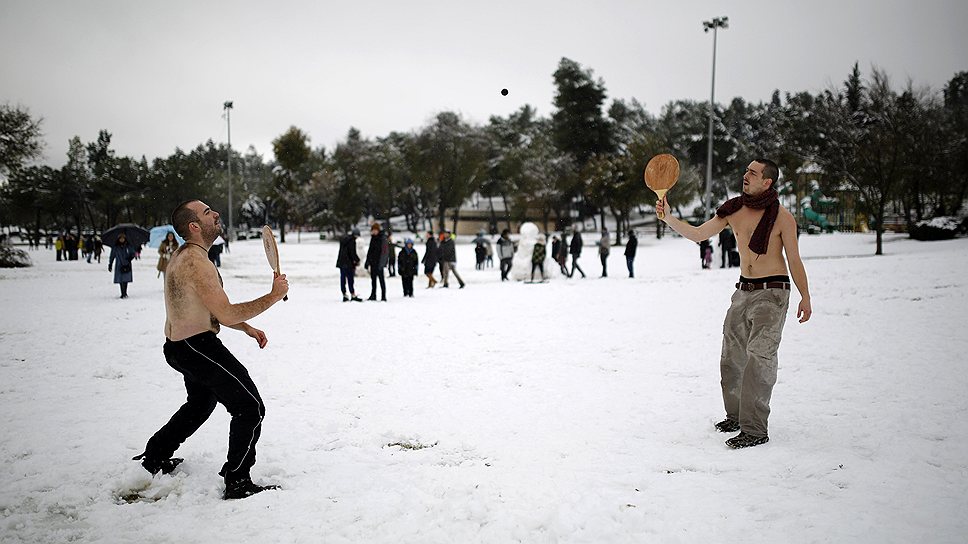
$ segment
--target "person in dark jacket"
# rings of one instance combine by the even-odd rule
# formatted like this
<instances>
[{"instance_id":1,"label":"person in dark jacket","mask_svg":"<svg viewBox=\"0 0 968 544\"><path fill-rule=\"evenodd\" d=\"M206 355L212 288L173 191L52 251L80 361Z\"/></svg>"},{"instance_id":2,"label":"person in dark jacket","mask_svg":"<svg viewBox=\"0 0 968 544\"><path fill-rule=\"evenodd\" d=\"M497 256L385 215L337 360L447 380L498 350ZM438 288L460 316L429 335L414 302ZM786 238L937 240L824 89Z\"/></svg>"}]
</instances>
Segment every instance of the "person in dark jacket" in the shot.
<instances>
[{"instance_id":1,"label":"person in dark jacket","mask_svg":"<svg viewBox=\"0 0 968 544\"><path fill-rule=\"evenodd\" d=\"M730 257L730 253L736 249L736 240L730 228L727 228L719 233L719 237L718 244L721 248L721 268L725 268L729 265L731 268Z\"/></svg>"},{"instance_id":2,"label":"person in dark jacket","mask_svg":"<svg viewBox=\"0 0 968 544\"><path fill-rule=\"evenodd\" d=\"M456 261L457 263L455 242L449 231L445 230L441 235L441 241L439 247L442 278L444 288L448 287L449 274L452 273L457 279L461 289L465 287L465 283L456 271Z\"/></svg>"},{"instance_id":3,"label":"person in dark jacket","mask_svg":"<svg viewBox=\"0 0 968 544\"><path fill-rule=\"evenodd\" d=\"M360 234L360 230L354 227L350 233L343 236L340 241L340 245L338 257L336 265L340 272L340 285L343 302L351 301L363 301L355 294L355 270L358 265L360 260L357 253L356 246L356 240ZM349 297L347 294L347 283L349 290Z\"/></svg>"},{"instance_id":4,"label":"person in dark jacket","mask_svg":"<svg viewBox=\"0 0 968 544\"><path fill-rule=\"evenodd\" d=\"M427 288L432 288L436 285L437 281L434 277L434 270L437 264L439 257L439 252L437 242L432 231L427 231L427 236L425 254L421 262L424 264L424 273L428 279L428 283Z\"/></svg>"},{"instance_id":5,"label":"person in dark jacket","mask_svg":"<svg viewBox=\"0 0 968 544\"><path fill-rule=\"evenodd\" d=\"M93 233L85 235L83 239L84 251L84 255L88 264L90 264L92 260L94 247L94 237Z\"/></svg>"},{"instance_id":6,"label":"person in dark jacket","mask_svg":"<svg viewBox=\"0 0 968 544\"><path fill-rule=\"evenodd\" d=\"M128 243L124 234L121 234L111 251L109 259L108 269L109 273L116 261L118 266L114 269L114 278L113 282L120 285L121 299L128 299L127 289L128 283L133 282L133 275L131 262L134 258L134 250Z\"/></svg>"},{"instance_id":7,"label":"person in dark jacket","mask_svg":"<svg viewBox=\"0 0 968 544\"><path fill-rule=\"evenodd\" d=\"M414 297L413 281L418 272L419 257L413 246L413 239L407 238L404 243L404 246L398 254L397 270L402 280L403 290L404 297Z\"/></svg>"},{"instance_id":8,"label":"person in dark jacket","mask_svg":"<svg viewBox=\"0 0 968 544\"><path fill-rule=\"evenodd\" d=\"M581 273L581 277L584 279L586 275L578 264L578 259L581 254L583 246L583 241L580 232L580 230L576 229L572 237L569 254L570 253L572 257L572 268L568 276L572 277L576 269Z\"/></svg>"},{"instance_id":9,"label":"person in dark jacket","mask_svg":"<svg viewBox=\"0 0 968 544\"><path fill-rule=\"evenodd\" d=\"M541 281L547 280L544 269L544 262L546 255L546 248L543 235L539 235L535 243L532 254L531 281L534 282L534 274L536 269L540 270L541 274Z\"/></svg>"},{"instance_id":10,"label":"person in dark jacket","mask_svg":"<svg viewBox=\"0 0 968 544\"><path fill-rule=\"evenodd\" d=\"M711 242L708 240L702 240L699 244L700 254L702 269L707 269L711 268L712 256L713 252Z\"/></svg>"},{"instance_id":11,"label":"person in dark jacket","mask_svg":"<svg viewBox=\"0 0 968 544\"><path fill-rule=\"evenodd\" d=\"M78 239L72 232L68 232L67 236L65 238L65 248L67 255L68 260L73 261L78 260Z\"/></svg>"},{"instance_id":12,"label":"person in dark jacket","mask_svg":"<svg viewBox=\"0 0 968 544\"><path fill-rule=\"evenodd\" d=\"M387 268L389 277L394 277L396 274L396 252L397 246L393 239L392 233L388 223L385 229L388 247L388 261Z\"/></svg>"},{"instance_id":13,"label":"person in dark jacket","mask_svg":"<svg viewBox=\"0 0 968 544\"><path fill-rule=\"evenodd\" d=\"M222 244L213 244L208 251L208 257L211 262L217 267L221 267L221 256L223 249Z\"/></svg>"},{"instance_id":14,"label":"person in dark jacket","mask_svg":"<svg viewBox=\"0 0 968 544\"><path fill-rule=\"evenodd\" d=\"M634 260L636 255L638 242L635 231L631 230L628 233L628 239L624 254L626 258L627 266L629 273L629 278L634 278Z\"/></svg>"},{"instance_id":15,"label":"person in dark jacket","mask_svg":"<svg viewBox=\"0 0 968 544\"><path fill-rule=\"evenodd\" d=\"M381 292L381 301L387 301L386 296L386 289L384 271L387 265L389 258L389 249L386 236L381 232L381 228L379 222L374 222L371 227L371 238L368 250L364 264L364 268L369 272L371 279L371 293L368 300L372 301L376 301L376 288L377 280L379 280Z\"/></svg>"},{"instance_id":16,"label":"person in dark jacket","mask_svg":"<svg viewBox=\"0 0 968 544\"><path fill-rule=\"evenodd\" d=\"M607 277L607 259L610 253L610 249L611 243L608 228L602 227L601 238L599 242L599 254L602 266L602 273L601 277L603 278Z\"/></svg>"},{"instance_id":17,"label":"person in dark jacket","mask_svg":"<svg viewBox=\"0 0 968 544\"><path fill-rule=\"evenodd\" d=\"M563 231L561 236L561 240L557 245L557 249L554 250L552 256L559 265L560 271L564 277L568 277L569 275L567 267L568 250L569 248L567 234Z\"/></svg>"},{"instance_id":18,"label":"person in dark jacket","mask_svg":"<svg viewBox=\"0 0 968 544\"><path fill-rule=\"evenodd\" d=\"M500 262L501 281L509 281L508 275L512 267L514 253L515 253L514 243L510 238L510 230L505 228L497 242L498 246L498 254Z\"/></svg>"}]
</instances>

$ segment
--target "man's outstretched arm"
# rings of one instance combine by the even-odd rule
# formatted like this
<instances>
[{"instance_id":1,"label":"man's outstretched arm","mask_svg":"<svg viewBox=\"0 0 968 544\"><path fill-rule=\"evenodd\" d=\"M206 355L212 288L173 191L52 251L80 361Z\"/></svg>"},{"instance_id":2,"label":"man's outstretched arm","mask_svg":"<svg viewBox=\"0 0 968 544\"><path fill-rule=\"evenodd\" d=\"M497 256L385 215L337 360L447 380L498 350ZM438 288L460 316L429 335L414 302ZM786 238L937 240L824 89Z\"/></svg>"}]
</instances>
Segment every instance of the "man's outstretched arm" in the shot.
<instances>
[{"instance_id":1,"label":"man's outstretched arm","mask_svg":"<svg viewBox=\"0 0 968 544\"><path fill-rule=\"evenodd\" d=\"M720 232L728 226L727 220L718 216L715 216L698 227L693 226L676 218L670 213L671 209L668 204L667 199L663 198L663 201L656 201L656 210L657 214L664 212L664 216L661 220L665 221L674 230L688 239L697 243L710 238Z\"/></svg>"}]
</instances>

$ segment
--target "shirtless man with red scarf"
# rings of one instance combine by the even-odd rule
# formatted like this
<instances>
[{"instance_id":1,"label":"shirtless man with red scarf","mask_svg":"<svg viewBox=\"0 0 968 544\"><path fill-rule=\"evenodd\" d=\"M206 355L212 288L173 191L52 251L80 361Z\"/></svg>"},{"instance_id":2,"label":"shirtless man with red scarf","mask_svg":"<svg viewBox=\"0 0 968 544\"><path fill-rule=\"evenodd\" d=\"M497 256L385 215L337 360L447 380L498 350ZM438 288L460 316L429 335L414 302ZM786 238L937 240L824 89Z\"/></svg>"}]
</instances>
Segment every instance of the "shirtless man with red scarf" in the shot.
<instances>
[{"instance_id":1,"label":"shirtless man with red scarf","mask_svg":"<svg viewBox=\"0 0 968 544\"><path fill-rule=\"evenodd\" d=\"M799 253L796 222L792 214L780 205L774 185L779 176L778 166L768 159L755 159L749 165L743 177L743 195L726 201L711 219L696 228L667 213L668 203L666 199L656 203L657 216L683 236L697 243L710 238L730 226L735 234L741 261L741 275L724 322L724 334L721 358L721 382L726 418L714 426L721 432L740 432L725 442L730 448L742 448L760 445L769 441L767 424L771 396L777 373L777 351L789 303L791 276L801 296L797 314L800 324L810 319L812 312L806 273Z\"/></svg>"}]
</instances>

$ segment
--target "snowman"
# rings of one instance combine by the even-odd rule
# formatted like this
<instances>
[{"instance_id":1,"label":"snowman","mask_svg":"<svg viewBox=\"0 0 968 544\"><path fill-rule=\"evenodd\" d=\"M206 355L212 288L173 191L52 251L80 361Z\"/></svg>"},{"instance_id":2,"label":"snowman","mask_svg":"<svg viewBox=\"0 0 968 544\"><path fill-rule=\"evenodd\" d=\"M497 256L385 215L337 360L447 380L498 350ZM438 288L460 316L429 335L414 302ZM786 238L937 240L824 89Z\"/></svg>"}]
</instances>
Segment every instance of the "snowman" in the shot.
<instances>
[{"instance_id":1,"label":"snowman","mask_svg":"<svg viewBox=\"0 0 968 544\"><path fill-rule=\"evenodd\" d=\"M519 231L520 236L516 252L513 259L510 277L517 281L531 281L532 258L535 244L539 237L544 241L544 236L534 222L526 222L521 225ZM546 247L544 266L545 278L550 278L558 275L558 267L553 265L550 253L550 247ZM535 270L535 282L540 280L540 270Z\"/></svg>"}]
</instances>

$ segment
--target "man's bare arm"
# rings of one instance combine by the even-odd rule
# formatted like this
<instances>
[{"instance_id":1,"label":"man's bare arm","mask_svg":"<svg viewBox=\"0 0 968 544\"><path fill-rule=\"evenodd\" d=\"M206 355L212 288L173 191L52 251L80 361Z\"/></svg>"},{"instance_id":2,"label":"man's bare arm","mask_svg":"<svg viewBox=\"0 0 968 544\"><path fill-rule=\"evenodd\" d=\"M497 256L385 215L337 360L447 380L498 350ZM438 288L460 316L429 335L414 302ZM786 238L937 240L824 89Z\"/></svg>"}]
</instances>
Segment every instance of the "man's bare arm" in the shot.
<instances>
[{"instance_id":1,"label":"man's bare arm","mask_svg":"<svg viewBox=\"0 0 968 544\"><path fill-rule=\"evenodd\" d=\"M664 210L665 212L663 220L672 228L677 232L688 239L697 243L710 238L720 232L728 226L728 221L721 217L715 216L698 227L693 226L676 218L671 214L671 210L666 199L656 204L657 211Z\"/></svg>"},{"instance_id":2,"label":"man's bare arm","mask_svg":"<svg viewBox=\"0 0 968 544\"><path fill-rule=\"evenodd\" d=\"M234 304L230 303L219 281L214 265L193 260L191 264L191 273L195 279L194 286L197 294L208 311L223 325L232 327L255 317L283 298L288 290L288 284L284 275L274 278L271 292L252 301ZM244 327L238 329L245 331Z\"/></svg>"},{"instance_id":3,"label":"man's bare arm","mask_svg":"<svg viewBox=\"0 0 968 544\"><path fill-rule=\"evenodd\" d=\"M799 251L796 226L796 222L792 215L782 207L778 221L781 231L781 238L786 256L791 277L801 296L801 301L798 307L797 316L802 323L810 319L812 312L811 300L806 272Z\"/></svg>"}]
</instances>

